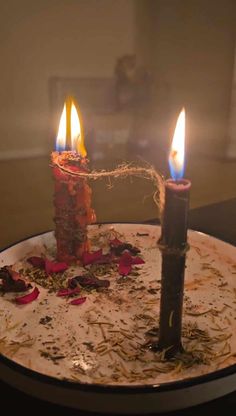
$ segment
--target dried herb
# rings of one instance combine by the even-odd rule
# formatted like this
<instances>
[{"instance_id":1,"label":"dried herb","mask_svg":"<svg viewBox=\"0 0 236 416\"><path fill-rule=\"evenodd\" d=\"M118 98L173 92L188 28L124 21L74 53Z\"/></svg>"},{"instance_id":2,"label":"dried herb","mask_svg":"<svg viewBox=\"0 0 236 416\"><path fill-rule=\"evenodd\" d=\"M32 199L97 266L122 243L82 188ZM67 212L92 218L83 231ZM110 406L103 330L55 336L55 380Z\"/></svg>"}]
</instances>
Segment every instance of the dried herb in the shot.
<instances>
[{"instance_id":1,"label":"dried herb","mask_svg":"<svg viewBox=\"0 0 236 416\"><path fill-rule=\"evenodd\" d=\"M47 315L44 317L43 317L39 320L39 324L45 325L49 323L51 321L52 321L53 318Z\"/></svg>"}]
</instances>

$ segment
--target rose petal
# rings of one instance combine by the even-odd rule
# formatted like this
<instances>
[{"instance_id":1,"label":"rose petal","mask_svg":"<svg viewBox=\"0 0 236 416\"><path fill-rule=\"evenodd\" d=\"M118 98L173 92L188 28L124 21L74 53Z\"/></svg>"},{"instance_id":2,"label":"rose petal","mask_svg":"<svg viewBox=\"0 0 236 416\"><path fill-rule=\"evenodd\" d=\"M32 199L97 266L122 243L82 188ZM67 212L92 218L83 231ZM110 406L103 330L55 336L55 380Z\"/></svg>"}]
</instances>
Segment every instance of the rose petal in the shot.
<instances>
[{"instance_id":1,"label":"rose petal","mask_svg":"<svg viewBox=\"0 0 236 416\"><path fill-rule=\"evenodd\" d=\"M77 287L73 289L67 288L69 289L61 289L57 292L57 296L62 297L67 296L71 296L80 292L80 288L78 287Z\"/></svg>"},{"instance_id":2,"label":"rose petal","mask_svg":"<svg viewBox=\"0 0 236 416\"><path fill-rule=\"evenodd\" d=\"M145 262L141 257L135 256L131 256L129 252L127 251L125 251L122 255L119 260L119 264L131 265L140 264L144 264Z\"/></svg>"},{"instance_id":3,"label":"rose petal","mask_svg":"<svg viewBox=\"0 0 236 416\"><path fill-rule=\"evenodd\" d=\"M30 303L31 302L35 300L38 296L40 292L39 291L37 287L36 286L33 290L33 291L26 295L19 297L15 298L16 303L21 305Z\"/></svg>"},{"instance_id":4,"label":"rose petal","mask_svg":"<svg viewBox=\"0 0 236 416\"><path fill-rule=\"evenodd\" d=\"M120 275L125 276L129 274L131 272L132 268L132 257L128 252L124 252L120 258L119 260L118 269Z\"/></svg>"},{"instance_id":5,"label":"rose petal","mask_svg":"<svg viewBox=\"0 0 236 416\"><path fill-rule=\"evenodd\" d=\"M84 266L87 265L96 263L99 259L100 260L103 255L102 253L102 249L99 249L99 250L89 253L91 252L84 252L82 256L82 262Z\"/></svg>"},{"instance_id":6,"label":"rose petal","mask_svg":"<svg viewBox=\"0 0 236 416\"><path fill-rule=\"evenodd\" d=\"M86 300L86 297L82 297L80 298L74 299L69 303L72 305L79 305L83 304Z\"/></svg>"},{"instance_id":7,"label":"rose petal","mask_svg":"<svg viewBox=\"0 0 236 416\"><path fill-rule=\"evenodd\" d=\"M29 258L28 257L27 262L28 262L35 267L42 268L42 270L45 266L45 259L41 257L35 256L33 256Z\"/></svg>"},{"instance_id":8,"label":"rose petal","mask_svg":"<svg viewBox=\"0 0 236 416\"><path fill-rule=\"evenodd\" d=\"M132 266L130 265L119 264L118 270L120 275L124 276L128 275L131 271L132 270Z\"/></svg>"},{"instance_id":9,"label":"rose petal","mask_svg":"<svg viewBox=\"0 0 236 416\"><path fill-rule=\"evenodd\" d=\"M132 265L133 263L133 259L129 252L127 251L125 251L122 255L119 260L119 266L120 264L124 265L129 266L127 265Z\"/></svg>"},{"instance_id":10,"label":"rose petal","mask_svg":"<svg viewBox=\"0 0 236 416\"><path fill-rule=\"evenodd\" d=\"M118 268L119 274L123 275L124 276L128 275L131 271L132 269L132 265L139 264L143 264L144 262L144 260L139 257L132 257L128 251L125 251L120 258L118 264Z\"/></svg>"},{"instance_id":11,"label":"rose petal","mask_svg":"<svg viewBox=\"0 0 236 416\"><path fill-rule=\"evenodd\" d=\"M101 249L94 252L84 252L82 256L82 262L84 266L91 264L105 264L109 263L113 260L113 256L109 253L105 255L103 254L102 249Z\"/></svg>"},{"instance_id":12,"label":"rose petal","mask_svg":"<svg viewBox=\"0 0 236 416\"><path fill-rule=\"evenodd\" d=\"M56 273L65 271L68 267L68 265L64 262L55 262L50 260L46 258L45 259L41 257L35 256L33 256L27 259L27 261L35 267L37 267L45 270L48 275L52 273Z\"/></svg>"},{"instance_id":13,"label":"rose petal","mask_svg":"<svg viewBox=\"0 0 236 416\"><path fill-rule=\"evenodd\" d=\"M0 269L0 280L1 278L2 282L0 285L0 290L4 291L5 292L22 292L28 290L31 286L32 288L31 284L25 281L18 272L15 272L11 267L7 266L6 266Z\"/></svg>"},{"instance_id":14,"label":"rose petal","mask_svg":"<svg viewBox=\"0 0 236 416\"><path fill-rule=\"evenodd\" d=\"M48 275L50 275L52 273L56 273L65 271L68 267L68 265L64 262L54 262L48 259L45 259L45 270Z\"/></svg>"},{"instance_id":15,"label":"rose petal","mask_svg":"<svg viewBox=\"0 0 236 416\"><path fill-rule=\"evenodd\" d=\"M137 256L138 257L133 257L132 262L133 265L144 264L145 262L143 259Z\"/></svg>"}]
</instances>

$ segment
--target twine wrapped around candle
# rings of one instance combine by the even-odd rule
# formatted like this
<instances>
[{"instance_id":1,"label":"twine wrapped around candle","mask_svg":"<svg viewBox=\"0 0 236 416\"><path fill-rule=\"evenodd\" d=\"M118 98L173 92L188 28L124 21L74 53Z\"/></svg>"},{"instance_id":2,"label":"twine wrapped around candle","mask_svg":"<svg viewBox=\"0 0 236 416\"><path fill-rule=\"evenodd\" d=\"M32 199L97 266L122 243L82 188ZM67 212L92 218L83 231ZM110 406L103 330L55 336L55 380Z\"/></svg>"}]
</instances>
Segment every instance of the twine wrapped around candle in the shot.
<instances>
[{"instance_id":1,"label":"twine wrapped around candle","mask_svg":"<svg viewBox=\"0 0 236 416\"><path fill-rule=\"evenodd\" d=\"M73 176L77 176L81 178L84 178L96 180L104 178L111 178L109 177L118 178L125 178L129 176L134 176L143 178L152 181L154 185L155 189L153 196L154 202L159 209L160 215L160 220L162 220L162 216L164 207L165 193L164 179L162 175L156 171L154 167L149 165L143 167L125 163L120 165L113 170L108 171L104 170L87 172L76 172L71 170L67 167L61 166L58 161L54 163L53 162L52 167L57 167L62 171Z\"/></svg>"}]
</instances>

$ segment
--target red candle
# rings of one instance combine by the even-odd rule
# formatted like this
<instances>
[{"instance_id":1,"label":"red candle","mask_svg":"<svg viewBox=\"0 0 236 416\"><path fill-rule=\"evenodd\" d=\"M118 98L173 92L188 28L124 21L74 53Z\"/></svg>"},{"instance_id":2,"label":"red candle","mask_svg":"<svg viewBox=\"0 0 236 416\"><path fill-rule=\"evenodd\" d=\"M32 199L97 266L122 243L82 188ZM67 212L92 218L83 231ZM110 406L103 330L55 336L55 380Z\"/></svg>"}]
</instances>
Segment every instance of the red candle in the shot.
<instances>
[{"instance_id":1,"label":"red candle","mask_svg":"<svg viewBox=\"0 0 236 416\"><path fill-rule=\"evenodd\" d=\"M165 180L165 204L162 225L162 232L160 240L160 248L162 252L162 268L161 291L160 317L158 349L164 350L166 358L171 357L182 350L181 338L182 322L183 297L184 293L184 281L186 254L188 248L187 241L188 214L189 204L189 193L191 186L191 181L182 178L184 171L184 151L185 129L185 113L183 109L178 119L170 153L169 162L172 179Z\"/></svg>"},{"instance_id":2,"label":"red candle","mask_svg":"<svg viewBox=\"0 0 236 416\"><path fill-rule=\"evenodd\" d=\"M56 145L56 151L52 152L51 156L53 177L55 182L54 201L55 217L54 215L55 229L55 234L57 245L57 257L59 261L64 261L69 264L80 259L83 252L89 250L89 244L87 236L87 225L95 221L95 215L94 211L91 207L91 189L88 184L86 178L80 178L62 170L61 167L73 172L88 172L88 160L86 157L86 150L84 146L84 137L82 121L80 110L75 100L70 97L66 100L61 117L59 127Z\"/></svg>"}]
</instances>

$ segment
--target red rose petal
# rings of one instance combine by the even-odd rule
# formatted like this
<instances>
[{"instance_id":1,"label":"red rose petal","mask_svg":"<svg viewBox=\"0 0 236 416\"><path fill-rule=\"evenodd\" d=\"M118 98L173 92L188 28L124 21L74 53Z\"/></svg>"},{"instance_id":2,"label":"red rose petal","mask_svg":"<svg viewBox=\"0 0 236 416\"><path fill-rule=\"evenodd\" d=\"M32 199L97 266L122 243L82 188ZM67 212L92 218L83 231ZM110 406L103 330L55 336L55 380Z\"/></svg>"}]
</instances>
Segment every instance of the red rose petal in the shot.
<instances>
[{"instance_id":1,"label":"red rose petal","mask_svg":"<svg viewBox=\"0 0 236 416\"><path fill-rule=\"evenodd\" d=\"M132 265L133 263L133 259L129 252L127 251L125 251L122 255L119 260L119 264L128 265Z\"/></svg>"},{"instance_id":2,"label":"red rose petal","mask_svg":"<svg viewBox=\"0 0 236 416\"><path fill-rule=\"evenodd\" d=\"M45 259L45 270L48 275L50 275L52 273L56 273L65 271L68 267L68 265L64 262L54 262L48 259Z\"/></svg>"},{"instance_id":3,"label":"red rose petal","mask_svg":"<svg viewBox=\"0 0 236 416\"><path fill-rule=\"evenodd\" d=\"M80 305L84 303L86 301L86 297L83 297L75 299L70 302L71 305Z\"/></svg>"},{"instance_id":4,"label":"red rose petal","mask_svg":"<svg viewBox=\"0 0 236 416\"><path fill-rule=\"evenodd\" d=\"M128 275L131 271L132 270L132 266L130 265L119 264L118 270L120 275L124 276Z\"/></svg>"},{"instance_id":5,"label":"red rose petal","mask_svg":"<svg viewBox=\"0 0 236 416\"><path fill-rule=\"evenodd\" d=\"M109 253L105 255L103 254L102 249L100 249L94 252L84 252L82 256L82 262L84 266L92 264L106 264L112 262L113 258L113 254Z\"/></svg>"},{"instance_id":6,"label":"red rose petal","mask_svg":"<svg viewBox=\"0 0 236 416\"><path fill-rule=\"evenodd\" d=\"M26 295L19 297L15 298L16 303L21 305L30 303L31 302L35 300L38 296L40 292L39 291L37 287L36 286L33 290L33 291Z\"/></svg>"},{"instance_id":7,"label":"red rose petal","mask_svg":"<svg viewBox=\"0 0 236 416\"><path fill-rule=\"evenodd\" d=\"M33 256L27 259L27 261L35 267L37 267L45 270L48 275L52 273L56 273L65 271L68 267L68 265L64 262L55 262L50 260L46 258L45 259L41 257L35 256Z\"/></svg>"},{"instance_id":8,"label":"red rose petal","mask_svg":"<svg viewBox=\"0 0 236 416\"><path fill-rule=\"evenodd\" d=\"M120 258L119 260L119 264L118 268L119 274L123 275L124 276L128 275L132 269L132 257L128 252L124 252Z\"/></svg>"},{"instance_id":9,"label":"red rose petal","mask_svg":"<svg viewBox=\"0 0 236 416\"><path fill-rule=\"evenodd\" d=\"M120 258L118 264L118 268L119 274L120 274L124 276L128 275L131 271L132 269L132 265L144 264L145 263L143 259L139 257L132 257L128 251L125 251Z\"/></svg>"},{"instance_id":10,"label":"red rose petal","mask_svg":"<svg viewBox=\"0 0 236 416\"><path fill-rule=\"evenodd\" d=\"M89 253L91 252L84 252L82 256L82 262L85 267L85 265L94 264L101 259L103 255L102 250L103 249L99 249L99 250Z\"/></svg>"},{"instance_id":11,"label":"red rose petal","mask_svg":"<svg viewBox=\"0 0 236 416\"><path fill-rule=\"evenodd\" d=\"M78 287L77 287L73 289L61 289L57 292L57 296L62 297L67 296L71 296L80 292L80 288Z\"/></svg>"},{"instance_id":12,"label":"red rose petal","mask_svg":"<svg viewBox=\"0 0 236 416\"><path fill-rule=\"evenodd\" d=\"M41 257L35 256L33 256L27 259L27 260L30 264L34 266L34 267L43 268L45 267L45 259Z\"/></svg>"},{"instance_id":13,"label":"red rose petal","mask_svg":"<svg viewBox=\"0 0 236 416\"><path fill-rule=\"evenodd\" d=\"M145 262L142 258L138 257L133 257L132 259L132 263L133 265L144 264Z\"/></svg>"}]
</instances>

